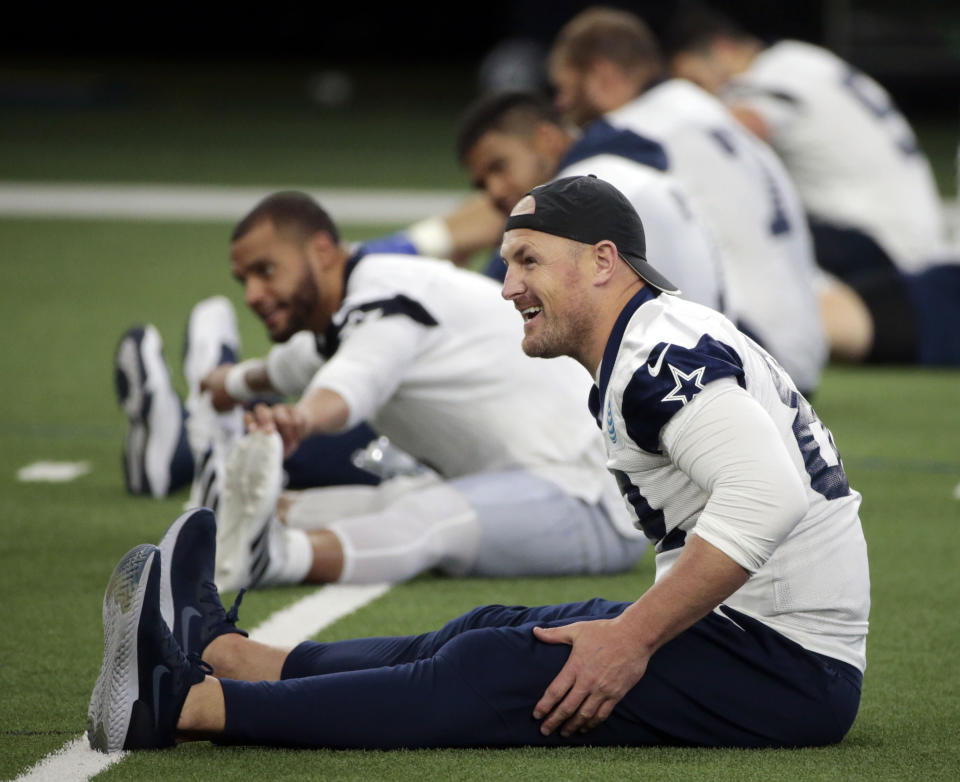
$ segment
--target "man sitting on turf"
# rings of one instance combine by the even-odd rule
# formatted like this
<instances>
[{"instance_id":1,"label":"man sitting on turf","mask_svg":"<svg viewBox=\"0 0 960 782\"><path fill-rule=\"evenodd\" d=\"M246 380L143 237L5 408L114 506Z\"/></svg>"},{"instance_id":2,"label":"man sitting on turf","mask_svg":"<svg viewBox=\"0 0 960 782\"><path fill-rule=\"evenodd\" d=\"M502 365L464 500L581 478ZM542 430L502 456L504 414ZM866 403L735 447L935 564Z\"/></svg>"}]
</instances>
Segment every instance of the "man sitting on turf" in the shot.
<instances>
[{"instance_id":1,"label":"man sitting on turf","mask_svg":"<svg viewBox=\"0 0 960 782\"><path fill-rule=\"evenodd\" d=\"M484 606L424 635L324 643L307 641L288 651L244 639L222 608L211 583L215 522L209 510L193 511L175 522L158 547L145 544L128 553L114 572L104 599L105 657L88 713L89 742L100 751L168 746L192 738L284 746L363 748L584 745L811 746L842 740L859 708L869 607L868 562L858 511L861 496L850 488L831 435L781 367L718 312L664 293L674 285L647 262L641 221L626 198L603 180L573 176L536 188L517 204L507 222L501 253L509 265L503 293L524 317L523 350L534 357L573 356L595 379L590 408L604 431L608 461L638 526L657 541L657 581L634 603L601 600L535 608ZM175 619L193 610L203 617L190 628ZM185 657L182 650L202 651L203 662Z\"/></svg>"},{"instance_id":2,"label":"man sitting on turf","mask_svg":"<svg viewBox=\"0 0 960 782\"><path fill-rule=\"evenodd\" d=\"M646 543L629 522L614 481L605 469L601 434L580 413L590 384L571 360L544 366L523 354L518 343L520 327L492 281L444 261L385 253L352 254L340 244L336 226L321 207L304 194L286 192L267 197L236 225L231 244L231 270L245 287L247 301L271 331L300 332L268 360L237 365L227 375L239 374L241 389L232 388L227 402L274 387L274 378L283 377L286 391L300 390L297 404L255 405L251 419L261 429L239 440L228 458L218 516L217 584L222 589L297 583L399 581L436 567L448 573L499 576L617 572L634 566ZM345 489L320 490L302 507L297 499L286 509L287 525L274 515L280 488L281 463L309 434L339 432L360 421L367 421L399 447L436 471L431 478L359 492L355 504L343 499Z\"/></svg>"}]
</instances>

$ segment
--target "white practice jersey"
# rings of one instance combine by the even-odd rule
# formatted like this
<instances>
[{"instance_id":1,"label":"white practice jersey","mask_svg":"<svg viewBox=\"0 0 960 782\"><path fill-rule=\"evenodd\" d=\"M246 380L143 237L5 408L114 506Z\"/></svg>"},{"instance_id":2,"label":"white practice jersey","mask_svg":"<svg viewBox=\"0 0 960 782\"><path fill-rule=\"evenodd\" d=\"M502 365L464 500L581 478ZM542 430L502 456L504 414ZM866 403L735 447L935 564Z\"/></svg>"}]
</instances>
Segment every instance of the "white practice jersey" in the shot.
<instances>
[{"instance_id":1,"label":"white practice jersey","mask_svg":"<svg viewBox=\"0 0 960 782\"><path fill-rule=\"evenodd\" d=\"M558 173L557 178L592 174L610 183L626 196L641 217L646 241L647 260L681 290L681 297L726 312L726 300L719 247L712 234L701 219L695 215L682 186L674 177L616 154L598 154L567 165Z\"/></svg>"},{"instance_id":2,"label":"white practice jersey","mask_svg":"<svg viewBox=\"0 0 960 782\"><path fill-rule=\"evenodd\" d=\"M679 180L720 244L729 305L741 326L754 335L783 365L802 389L815 389L828 353L814 288L815 262L806 216L794 186L774 152L742 127L719 100L687 80L672 79L653 87L634 100L603 118L612 126L629 129L663 146L664 169Z\"/></svg>"},{"instance_id":3,"label":"white practice jersey","mask_svg":"<svg viewBox=\"0 0 960 782\"><path fill-rule=\"evenodd\" d=\"M745 105L760 115L770 130L770 142L791 174L807 210L821 220L843 227L854 227L873 237L903 271L919 271L941 252L945 238L942 206L929 162L919 148L914 132L880 84L824 48L798 41L783 41L764 50L755 58L750 68L732 81L724 97L730 105Z\"/></svg>"},{"instance_id":4,"label":"white practice jersey","mask_svg":"<svg viewBox=\"0 0 960 782\"><path fill-rule=\"evenodd\" d=\"M291 364L315 369L302 392L324 387L345 398L351 412L347 427L366 421L400 447L450 479L485 472L526 469L555 483L586 502L604 501L621 531L636 536L620 502L615 482L606 470L602 437L583 408L591 385L589 375L572 359L543 360L528 357L522 352L523 318L501 297L498 283L445 261L407 255L369 254L349 263L344 300L325 335L297 335L288 345L275 347L267 361L270 378L287 378L286 392L295 391L289 381L307 374Z\"/></svg>"},{"instance_id":5,"label":"white practice jersey","mask_svg":"<svg viewBox=\"0 0 960 782\"><path fill-rule=\"evenodd\" d=\"M869 578L866 547L859 519L860 495L849 486L832 436L777 361L717 312L646 287L635 296L621 314L610 336L591 396L591 409L605 433L608 461L635 522L656 545L656 574L660 579L678 557L689 535L699 535L749 571L750 580L723 603L758 619L808 649L840 659L864 670L869 606Z\"/></svg>"}]
</instances>

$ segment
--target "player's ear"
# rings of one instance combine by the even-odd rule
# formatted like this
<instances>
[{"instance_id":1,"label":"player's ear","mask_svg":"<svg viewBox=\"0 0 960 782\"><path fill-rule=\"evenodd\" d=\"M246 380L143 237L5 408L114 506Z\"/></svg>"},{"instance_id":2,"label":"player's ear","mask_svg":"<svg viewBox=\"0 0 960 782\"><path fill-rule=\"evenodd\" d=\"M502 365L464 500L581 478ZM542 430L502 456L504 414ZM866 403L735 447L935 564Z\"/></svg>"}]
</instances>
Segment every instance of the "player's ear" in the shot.
<instances>
[{"instance_id":1,"label":"player's ear","mask_svg":"<svg viewBox=\"0 0 960 782\"><path fill-rule=\"evenodd\" d=\"M594 285L602 285L608 282L614 274L620 261L618 252L614 243L608 240L604 240L593 246L594 254Z\"/></svg>"},{"instance_id":2,"label":"player's ear","mask_svg":"<svg viewBox=\"0 0 960 782\"><path fill-rule=\"evenodd\" d=\"M308 241L307 247L308 255L311 259L318 263L322 268L326 268L334 262L337 256L338 246L331 236L327 231L316 231Z\"/></svg>"}]
</instances>

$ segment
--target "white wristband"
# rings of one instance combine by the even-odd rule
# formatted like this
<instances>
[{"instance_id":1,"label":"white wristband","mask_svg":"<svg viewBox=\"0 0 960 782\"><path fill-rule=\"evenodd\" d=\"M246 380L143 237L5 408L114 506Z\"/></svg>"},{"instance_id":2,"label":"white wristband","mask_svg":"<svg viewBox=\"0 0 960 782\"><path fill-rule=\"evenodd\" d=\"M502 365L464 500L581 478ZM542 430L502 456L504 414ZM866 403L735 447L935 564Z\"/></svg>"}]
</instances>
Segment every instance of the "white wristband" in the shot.
<instances>
[{"instance_id":1,"label":"white wristband","mask_svg":"<svg viewBox=\"0 0 960 782\"><path fill-rule=\"evenodd\" d=\"M256 369L265 369L265 361L261 359L249 359L233 366L227 373L225 379L225 389L230 396L237 401L242 402L249 401L258 393L248 385L246 378L247 370Z\"/></svg>"},{"instance_id":2,"label":"white wristband","mask_svg":"<svg viewBox=\"0 0 960 782\"><path fill-rule=\"evenodd\" d=\"M407 228L404 232L416 249L419 254L439 258L450 258L453 248L453 240L449 229L443 217L430 217L414 224Z\"/></svg>"}]
</instances>

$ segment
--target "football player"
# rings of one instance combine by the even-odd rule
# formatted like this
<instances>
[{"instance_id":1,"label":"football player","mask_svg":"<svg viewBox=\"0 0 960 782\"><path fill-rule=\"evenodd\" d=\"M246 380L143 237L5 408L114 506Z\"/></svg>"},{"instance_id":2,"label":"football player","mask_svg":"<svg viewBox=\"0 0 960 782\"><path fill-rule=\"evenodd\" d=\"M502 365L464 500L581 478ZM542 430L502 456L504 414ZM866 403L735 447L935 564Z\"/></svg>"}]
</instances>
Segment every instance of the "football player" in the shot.
<instances>
[{"instance_id":1,"label":"football player","mask_svg":"<svg viewBox=\"0 0 960 782\"><path fill-rule=\"evenodd\" d=\"M651 164L663 167L684 186L698 214L702 215L720 244L731 307L742 329L755 337L782 364L804 392L815 390L828 353L814 290L815 263L805 216L794 186L774 153L741 126L718 99L686 80L665 78L665 65L656 41L645 23L631 12L592 7L574 17L559 32L550 54L549 71L556 90L556 105L567 118L583 126L598 120L613 130L627 129L660 146L662 154L651 158Z\"/></svg>"},{"instance_id":2,"label":"football player","mask_svg":"<svg viewBox=\"0 0 960 782\"><path fill-rule=\"evenodd\" d=\"M834 355L850 361L960 364L957 313L960 309L960 261L947 252L944 212L930 165L911 127L886 90L872 78L824 47L796 40L782 40L769 45L742 29L730 18L702 8L679 16L670 35L673 72L722 97L737 118L778 153L793 178L809 217L818 265L831 276L822 282L825 323Z\"/></svg>"}]
</instances>

